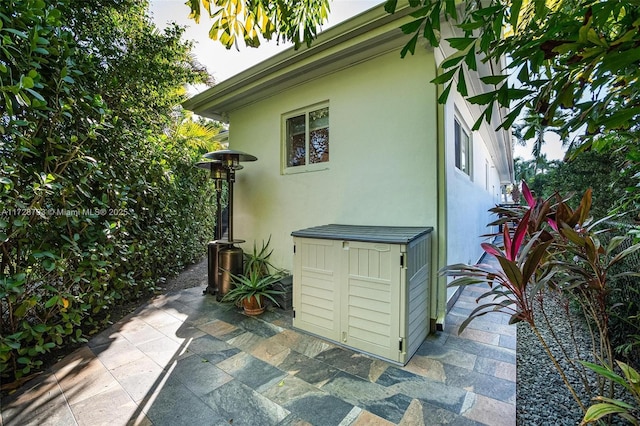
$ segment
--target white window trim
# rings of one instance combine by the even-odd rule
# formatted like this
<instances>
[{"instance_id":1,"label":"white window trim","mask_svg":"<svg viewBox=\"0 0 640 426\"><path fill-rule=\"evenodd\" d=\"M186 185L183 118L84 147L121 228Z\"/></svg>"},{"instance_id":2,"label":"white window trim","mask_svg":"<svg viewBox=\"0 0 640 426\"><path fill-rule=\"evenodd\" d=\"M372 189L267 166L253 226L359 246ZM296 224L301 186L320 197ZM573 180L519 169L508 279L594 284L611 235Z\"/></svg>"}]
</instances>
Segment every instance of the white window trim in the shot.
<instances>
[{"instance_id":1,"label":"white window trim","mask_svg":"<svg viewBox=\"0 0 640 426\"><path fill-rule=\"evenodd\" d=\"M490 174L491 168L487 159L485 159L485 189L488 193L490 190Z\"/></svg>"},{"instance_id":2,"label":"white window trim","mask_svg":"<svg viewBox=\"0 0 640 426\"><path fill-rule=\"evenodd\" d=\"M306 139L307 157L308 155L308 136L308 113L323 108L329 108L329 101L325 101L314 104L282 114L281 119L281 143L280 147L281 153L281 173L284 175L326 170L329 169L331 154L331 124L329 124L329 161L320 163L308 164L297 166L287 167L287 119L304 114L306 117ZM331 113L329 109L329 123L331 123Z\"/></svg>"},{"instance_id":3,"label":"white window trim","mask_svg":"<svg viewBox=\"0 0 640 426\"><path fill-rule=\"evenodd\" d=\"M454 168L460 173L466 176L471 180L473 180L473 135L462 119L457 115L454 118L454 129L453 133L454 147ZM455 129L457 123L460 128L460 130L466 134L468 138L468 144L467 149L465 155L467 170L461 170L456 163L456 156L457 142L456 140Z\"/></svg>"}]
</instances>

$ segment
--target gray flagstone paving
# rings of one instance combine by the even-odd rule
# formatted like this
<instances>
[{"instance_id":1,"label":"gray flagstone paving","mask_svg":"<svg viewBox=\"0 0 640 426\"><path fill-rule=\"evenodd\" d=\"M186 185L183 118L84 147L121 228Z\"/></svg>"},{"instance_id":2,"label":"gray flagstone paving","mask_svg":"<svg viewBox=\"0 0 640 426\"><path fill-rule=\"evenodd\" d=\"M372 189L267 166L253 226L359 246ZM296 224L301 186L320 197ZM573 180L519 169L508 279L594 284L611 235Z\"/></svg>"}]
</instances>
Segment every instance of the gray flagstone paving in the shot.
<instances>
[{"instance_id":1,"label":"gray flagstone paving","mask_svg":"<svg viewBox=\"0 0 640 426\"><path fill-rule=\"evenodd\" d=\"M428 337L407 365L402 367L344 348L292 328L291 312L273 309L256 318L246 316L233 306L217 302L213 296L202 294L203 288L198 287L156 297L64 359L51 369L2 400L1 426L57 425L172 425L316 425L321 426L404 425L470 425L515 426L516 359L515 354L516 327L508 325L507 316L488 315L473 323L459 336L457 330L483 289L467 287L448 314L444 330Z\"/></svg>"}]
</instances>

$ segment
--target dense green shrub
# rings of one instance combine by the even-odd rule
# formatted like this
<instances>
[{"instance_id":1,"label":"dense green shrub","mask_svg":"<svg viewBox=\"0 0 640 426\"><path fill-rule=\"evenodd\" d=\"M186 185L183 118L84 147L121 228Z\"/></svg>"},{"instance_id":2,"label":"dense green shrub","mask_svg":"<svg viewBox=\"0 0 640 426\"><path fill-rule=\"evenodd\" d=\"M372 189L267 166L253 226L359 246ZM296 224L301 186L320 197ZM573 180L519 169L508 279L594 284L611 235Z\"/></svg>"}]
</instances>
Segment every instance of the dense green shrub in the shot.
<instances>
[{"instance_id":1,"label":"dense green shrub","mask_svg":"<svg viewBox=\"0 0 640 426\"><path fill-rule=\"evenodd\" d=\"M624 151L620 150L613 150L605 152L589 151L582 151L568 161L548 161L543 157L537 160L530 160L526 161L519 158L515 159L516 178L526 181L529 188L535 195L544 198L550 197L556 192L568 195L584 193L588 188L592 188L593 196L592 214L597 217L607 216L612 210L617 208L619 212L627 212L628 219L633 219L639 213L622 204L629 198L629 192L637 183L636 171L637 165L628 159Z\"/></svg>"},{"instance_id":2,"label":"dense green shrub","mask_svg":"<svg viewBox=\"0 0 640 426\"><path fill-rule=\"evenodd\" d=\"M611 341L617 353L617 357L633 367L640 368L640 278L631 276L622 276L611 280L611 290L609 298L610 317L609 321ZM626 233L633 227L623 223L608 223L610 235L602 235L602 243L606 245L613 236L624 237L624 241L619 245L619 250L623 250L631 246L634 238ZM640 252L635 252L628 256L612 269L612 275L617 275L627 271L634 272L640 271Z\"/></svg>"},{"instance_id":3,"label":"dense green shrub","mask_svg":"<svg viewBox=\"0 0 640 426\"><path fill-rule=\"evenodd\" d=\"M184 84L204 82L208 76L190 62L190 44L181 41L182 30L174 25L162 33L156 30L146 16L146 2L137 0L75 1L24 0L19 2L4 2L0 15L0 243L0 374L3 378L20 377L39 367L42 357L51 349L84 339L85 332L107 317L109 308L119 301L135 298L152 289L158 280L200 257L213 231L213 204L206 174L192 166L201 153L166 136L171 127L170 110L184 98Z\"/></svg>"},{"instance_id":4,"label":"dense green shrub","mask_svg":"<svg viewBox=\"0 0 640 426\"><path fill-rule=\"evenodd\" d=\"M621 151L607 152L586 151L580 153L570 161L560 163L548 171L543 196L546 197L551 196L556 191L562 194L581 194L589 188L593 190L593 199L592 214L596 217L604 217L612 211L626 195L627 189L635 184L633 173L629 173L630 164Z\"/></svg>"}]
</instances>

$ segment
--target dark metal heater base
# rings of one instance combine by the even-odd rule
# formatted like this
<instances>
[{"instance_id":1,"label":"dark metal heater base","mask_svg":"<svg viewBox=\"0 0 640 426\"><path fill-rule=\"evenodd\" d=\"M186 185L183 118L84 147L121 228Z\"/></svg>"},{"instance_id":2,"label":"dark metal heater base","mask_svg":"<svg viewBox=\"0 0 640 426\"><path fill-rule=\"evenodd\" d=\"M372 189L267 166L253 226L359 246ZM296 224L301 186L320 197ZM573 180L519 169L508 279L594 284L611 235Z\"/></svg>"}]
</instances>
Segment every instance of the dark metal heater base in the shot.
<instances>
[{"instance_id":1,"label":"dark metal heater base","mask_svg":"<svg viewBox=\"0 0 640 426\"><path fill-rule=\"evenodd\" d=\"M232 246L221 249L218 256L219 262L219 270L220 272L218 285L217 300L221 300L233 287L233 279L232 275L241 275L243 271L243 252L241 248Z\"/></svg>"}]
</instances>

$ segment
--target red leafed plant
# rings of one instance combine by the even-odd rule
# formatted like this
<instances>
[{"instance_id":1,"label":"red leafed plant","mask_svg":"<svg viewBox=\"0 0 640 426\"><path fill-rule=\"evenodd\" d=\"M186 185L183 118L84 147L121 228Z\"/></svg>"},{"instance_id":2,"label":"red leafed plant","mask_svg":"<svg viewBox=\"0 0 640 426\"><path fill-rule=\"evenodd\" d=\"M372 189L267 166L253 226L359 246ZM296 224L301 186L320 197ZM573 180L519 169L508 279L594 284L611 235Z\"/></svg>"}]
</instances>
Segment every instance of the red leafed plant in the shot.
<instances>
[{"instance_id":1,"label":"red leafed plant","mask_svg":"<svg viewBox=\"0 0 640 426\"><path fill-rule=\"evenodd\" d=\"M508 208L498 207L491 210L501 218L490 225L503 225L502 245L482 243L483 250L498 261L473 265L455 264L444 268L439 272L454 279L448 286L464 286L481 283L487 284L489 289L477 299L478 305L460 326L459 332L463 331L472 320L491 312L501 312L510 315L510 323L526 322L536 336L581 410L586 413L587 405L581 400L566 374L577 374L585 388L585 394L593 396L595 392L613 397L613 382L601 376L596 390L591 388L587 371L580 358L581 349L566 347L577 342L556 341L554 347L560 347L566 365L572 366L569 373L559 363L540 327L547 327L553 339L559 340L553 330L554 319L546 315L544 298L551 294L562 299L568 311L569 301L580 307L586 318L586 325L591 335L591 358L612 372L616 364L608 332L609 307L607 300L609 293L607 282L614 277L609 274L610 268L628 255L640 249L640 243L621 251L617 249L622 240L621 236L612 238L606 248L601 245L598 235L605 231L597 229L607 218L597 221L590 218L591 190L587 190L575 210L558 193L546 200L535 199L524 181L521 190L528 205ZM639 275L634 272L626 272L625 275Z\"/></svg>"}]
</instances>

